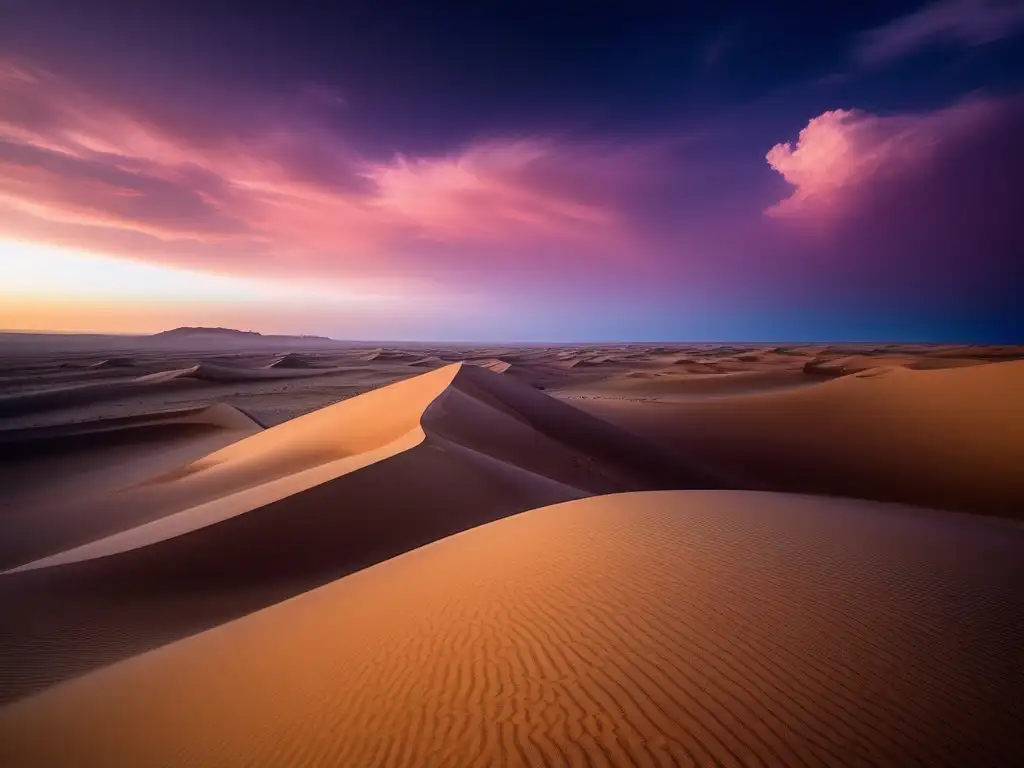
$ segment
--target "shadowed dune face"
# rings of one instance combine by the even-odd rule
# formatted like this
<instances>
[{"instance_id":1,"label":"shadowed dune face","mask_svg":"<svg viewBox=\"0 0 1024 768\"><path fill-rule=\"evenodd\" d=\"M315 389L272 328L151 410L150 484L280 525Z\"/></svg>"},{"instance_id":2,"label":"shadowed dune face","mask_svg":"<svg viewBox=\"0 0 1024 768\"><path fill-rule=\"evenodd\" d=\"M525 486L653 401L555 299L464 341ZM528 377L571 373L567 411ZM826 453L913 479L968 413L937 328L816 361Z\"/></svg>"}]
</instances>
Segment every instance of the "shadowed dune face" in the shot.
<instances>
[{"instance_id":1,"label":"shadowed dune face","mask_svg":"<svg viewBox=\"0 0 1024 768\"><path fill-rule=\"evenodd\" d=\"M869 498L1017 518L1024 512L1024 419L1024 361L1011 361L939 370L911 370L904 368L875 368L793 390L690 402L628 402L609 398L573 400L577 406L684 455L704 460L734 487Z\"/></svg>"},{"instance_id":2,"label":"shadowed dune face","mask_svg":"<svg viewBox=\"0 0 1024 768\"><path fill-rule=\"evenodd\" d=\"M445 539L232 623L60 686L0 710L0 752L9 766L208 765L595 765L1015 765L1024 760L1019 728L1024 671L1019 654L1024 597L1024 531L999 521L859 502L737 492L666 492L596 497L529 512Z\"/></svg>"},{"instance_id":3,"label":"shadowed dune face","mask_svg":"<svg viewBox=\"0 0 1024 768\"><path fill-rule=\"evenodd\" d=\"M681 368L651 371L633 371L597 381L565 386L556 392L563 397L586 399L610 399L636 401L686 401L711 397L724 397L787 389L812 385L817 382L802 371L785 369L721 372L714 370L693 372L691 365Z\"/></svg>"},{"instance_id":4,"label":"shadowed dune face","mask_svg":"<svg viewBox=\"0 0 1024 768\"><path fill-rule=\"evenodd\" d=\"M262 431L260 426L241 412L224 404L200 408L0 432L0 519L4 525L0 541L0 568L10 568L27 560L118 531L117 515L106 511L120 506L113 494ZM136 514L124 509L129 520ZM105 508L97 515L97 506Z\"/></svg>"},{"instance_id":5,"label":"shadowed dune face","mask_svg":"<svg viewBox=\"0 0 1024 768\"><path fill-rule=\"evenodd\" d=\"M179 369L164 370L120 380L86 382L30 391L26 393L0 396L0 416L24 415L39 411L55 410L145 395L186 391L197 382L236 384L250 382L260 382L318 377L340 372L342 368L311 367L293 359L284 359L282 363L260 368L235 367L206 362Z\"/></svg>"}]
</instances>

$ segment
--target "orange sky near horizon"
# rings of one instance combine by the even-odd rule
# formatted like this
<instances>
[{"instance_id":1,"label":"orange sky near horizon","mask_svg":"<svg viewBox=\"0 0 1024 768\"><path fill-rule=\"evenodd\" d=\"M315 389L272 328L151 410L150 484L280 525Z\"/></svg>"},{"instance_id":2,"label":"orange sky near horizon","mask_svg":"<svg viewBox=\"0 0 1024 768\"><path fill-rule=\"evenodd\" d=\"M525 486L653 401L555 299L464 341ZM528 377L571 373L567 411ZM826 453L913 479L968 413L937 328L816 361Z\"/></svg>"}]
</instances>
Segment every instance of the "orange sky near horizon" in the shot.
<instances>
[{"instance_id":1,"label":"orange sky near horizon","mask_svg":"<svg viewBox=\"0 0 1024 768\"><path fill-rule=\"evenodd\" d=\"M270 333L309 333L324 322L324 313L329 311L331 319L345 318L348 326L356 315L378 316L383 308L394 306L394 297L346 292L337 284L270 280L217 275L111 257L38 243L7 239L0 242L0 330L117 333L150 333L184 325L236 327Z\"/></svg>"}]
</instances>

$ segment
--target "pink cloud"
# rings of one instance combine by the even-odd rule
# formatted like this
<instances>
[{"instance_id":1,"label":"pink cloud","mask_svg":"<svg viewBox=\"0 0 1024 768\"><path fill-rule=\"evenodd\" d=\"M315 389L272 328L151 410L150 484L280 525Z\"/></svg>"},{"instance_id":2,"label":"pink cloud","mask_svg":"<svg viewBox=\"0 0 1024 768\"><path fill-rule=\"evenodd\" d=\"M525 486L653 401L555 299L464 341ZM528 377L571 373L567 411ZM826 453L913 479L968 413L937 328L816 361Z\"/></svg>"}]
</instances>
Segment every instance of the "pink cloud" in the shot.
<instances>
[{"instance_id":1,"label":"pink cloud","mask_svg":"<svg viewBox=\"0 0 1024 768\"><path fill-rule=\"evenodd\" d=\"M454 154L438 157L403 157L383 162L365 158L318 119L316 109L215 122L162 116L81 89L67 79L30 66L0 61L0 207L27 214L68 234L65 225L76 225L81 247L103 249L129 233L176 246L140 250L180 260L181 245L194 244L215 269L216 252L199 246L217 244L309 271L351 274L407 263L420 244L483 247L495 259L514 245L547 246L552 253L607 252L628 246L632 233L617 196L651 173L650 152L581 145L547 139L496 139L472 143ZM306 92L299 94L299 106L311 100ZM324 106L320 88L314 106Z\"/></svg>"},{"instance_id":2,"label":"pink cloud","mask_svg":"<svg viewBox=\"0 0 1024 768\"><path fill-rule=\"evenodd\" d=\"M857 296L872 296L878 301L914 301L932 311L972 311L969 305L1010 306L1008 287L1019 285L1020 255L1024 250L1024 220L1018 210L1024 192L1024 99L1012 97L1001 99L975 99L933 112L884 116L840 110L811 119L794 144L777 144L768 154L768 162L793 188L791 196L767 208L758 230L748 237L747 252L770 264L776 278L788 272L794 287L820 295L831 289L833 301L845 301Z\"/></svg>"},{"instance_id":3,"label":"pink cloud","mask_svg":"<svg viewBox=\"0 0 1024 768\"><path fill-rule=\"evenodd\" d=\"M974 100L929 113L904 115L879 116L856 110L835 109L815 117L802 129L796 142L775 144L766 155L767 163L795 188L791 196L769 207L764 213L774 217L827 220L839 217L856 205L858 199L873 188L912 173L925 166L946 146L956 143L990 121L999 110L999 104L990 101Z\"/></svg>"},{"instance_id":4,"label":"pink cloud","mask_svg":"<svg viewBox=\"0 0 1024 768\"><path fill-rule=\"evenodd\" d=\"M527 232L534 236L588 242L621 224L619 214L608 204L584 200L568 191L541 183L531 174L537 170L567 170L569 159L565 148L548 141L522 139L491 141L470 146L458 155L448 157L409 159L400 156L391 164L373 169L373 177L380 190L375 207L414 225L422 237L441 241L500 242L517 232Z\"/></svg>"},{"instance_id":5,"label":"pink cloud","mask_svg":"<svg viewBox=\"0 0 1024 768\"><path fill-rule=\"evenodd\" d=\"M72 155L50 151L33 146L8 143L0 139L0 199L10 207L51 221L131 230L163 240L184 239L213 242L246 236L246 225L224 213L211 204L201 185L194 187L156 176L126 171L116 166L77 158Z\"/></svg>"}]
</instances>

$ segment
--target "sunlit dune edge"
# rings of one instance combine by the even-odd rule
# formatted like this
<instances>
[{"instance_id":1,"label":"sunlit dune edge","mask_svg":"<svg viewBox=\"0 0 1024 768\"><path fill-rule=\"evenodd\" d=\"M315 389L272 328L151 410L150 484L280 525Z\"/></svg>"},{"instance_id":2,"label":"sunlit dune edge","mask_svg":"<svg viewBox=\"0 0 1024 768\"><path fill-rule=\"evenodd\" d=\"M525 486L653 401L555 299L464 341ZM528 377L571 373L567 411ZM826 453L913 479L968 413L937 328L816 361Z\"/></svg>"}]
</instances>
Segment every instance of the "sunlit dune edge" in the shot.
<instances>
[{"instance_id":1,"label":"sunlit dune edge","mask_svg":"<svg viewBox=\"0 0 1024 768\"><path fill-rule=\"evenodd\" d=\"M179 536L298 494L415 448L430 437L436 448L447 442L473 454L505 461L509 471L519 470L522 482L541 484L568 497L585 495L655 478L660 470L665 477L673 469L652 450L645 456L630 457L629 451L645 447L637 439L519 383L503 381L491 372L455 364L353 398L255 434L155 479L135 490L168 508L184 508L139 527L25 565L13 571L29 570L105 557ZM615 464L597 468L576 462L564 440L585 443L594 456L613 457ZM692 482L702 482L697 472L692 472Z\"/></svg>"},{"instance_id":2,"label":"sunlit dune edge","mask_svg":"<svg viewBox=\"0 0 1024 768\"><path fill-rule=\"evenodd\" d=\"M224 403L208 406L0 431L0 506L5 532L0 538L0 569L7 569L49 552L60 551L92 539L101 538L146 515L144 507L121 503L121 489L133 486L261 431L262 427L243 412Z\"/></svg>"}]
</instances>

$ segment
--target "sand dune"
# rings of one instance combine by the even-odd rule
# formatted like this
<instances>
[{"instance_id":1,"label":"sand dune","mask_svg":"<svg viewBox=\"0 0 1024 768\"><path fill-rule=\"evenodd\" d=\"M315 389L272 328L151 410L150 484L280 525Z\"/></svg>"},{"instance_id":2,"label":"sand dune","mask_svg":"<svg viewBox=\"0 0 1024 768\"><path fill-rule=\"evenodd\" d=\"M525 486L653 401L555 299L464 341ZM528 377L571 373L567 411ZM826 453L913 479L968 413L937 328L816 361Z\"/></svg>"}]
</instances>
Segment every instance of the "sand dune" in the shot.
<instances>
[{"instance_id":1,"label":"sand dune","mask_svg":"<svg viewBox=\"0 0 1024 768\"><path fill-rule=\"evenodd\" d=\"M0 760L6 767L214 765L466 766L857 765L1016 765L1024 761L1020 616L1024 613L1024 529L997 521L867 503L736 492L669 492L592 498L532 511L437 542L237 621L68 683L0 710Z\"/></svg>"},{"instance_id":2,"label":"sand dune","mask_svg":"<svg viewBox=\"0 0 1024 768\"><path fill-rule=\"evenodd\" d=\"M702 458L723 472L735 487L818 493L876 499L1020 518L1024 509L1024 416L1020 395L1024 390L1024 360L936 370L909 370L902 367L874 369L794 390L684 403L639 403L610 399L582 399L572 401L585 409L689 457Z\"/></svg>"},{"instance_id":3,"label":"sand dune","mask_svg":"<svg viewBox=\"0 0 1024 768\"><path fill-rule=\"evenodd\" d=\"M960 345L950 345L925 348L923 354L928 357L935 358L949 357L958 358L982 358L994 361L1001 360L1019 359L1024 356L1024 346L1002 345L980 346Z\"/></svg>"},{"instance_id":4,"label":"sand dune","mask_svg":"<svg viewBox=\"0 0 1024 768\"><path fill-rule=\"evenodd\" d=\"M0 356L0 420L11 418L19 426L132 414L161 409L205 405L217 400L241 404L268 423L278 423L377 386L452 362L500 360L512 366L504 372L539 389L585 391L589 385L602 381L600 396L652 397L658 399L675 396L671 392L629 393L637 377L689 373L705 377L681 388L687 398L755 390L735 387L739 380L715 379L714 375L763 373L779 379L797 374L807 362L833 369L844 367L838 360L857 357L859 362L844 373L900 362L911 368L950 367L1021 356L1022 348L919 345L828 345L786 346L693 344L689 345L623 345L572 347L449 347L427 346L356 348L275 342L274 346L232 346L229 340L200 347L153 345L151 340L99 340L41 337L33 344L23 339L4 348L5 356ZM814 383L830 377L826 376L807 376ZM626 386L622 393L614 391L619 382Z\"/></svg>"},{"instance_id":5,"label":"sand dune","mask_svg":"<svg viewBox=\"0 0 1024 768\"><path fill-rule=\"evenodd\" d=\"M293 353L289 353L280 357L269 365L268 368L293 369L304 369L312 367L312 363L309 359L299 356Z\"/></svg>"},{"instance_id":6,"label":"sand dune","mask_svg":"<svg viewBox=\"0 0 1024 768\"><path fill-rule=\"evenodd\" d=\"M512 364L499 358L491 358L487 359L469 361L471 364L499 374L506 373L512 368Z\"/></svg>"},{"instance_id":7,"label":"sand dune","mask_svg":"<svg viewBox=\"0 0 1024 768\"><path fill-rule=\"evenodd\" d=\"M202 363L187 372L182 372L179 376L212 381L239 382L243 381L277 379L287 379L320 376L338 372L344 369L339 367L318 367L296 364L295 358L291 358L290 364L284 365L275 364L266 368L254 369L230 366L221 366L209 363Z\"/></svg>"},{"instance_id":8,"label":"sand dune","mask_svg":"<svg viewBox=\"0 0 1024 768\"><path fill-rule=\"evenodd\" d=\"M405 362L415 361L423 356L415 352L398 349L388 349L386 348L374 351L369 355L369 359Z\"/></svg>"},{"instance_id":9,"label":"sand dune","mask_svg":"<svg viewBox=\"0 0 1024 768\"><path fill-rule=\"evenodd\" d=\"M127 380L111 381L98 381L54 387L15 394L0 395L0 418L7 416L22 416L29 413L66 408L107 400L129 397L141 387L149 383L163 382L181 378L181 371L173 371L169 375L161 373L147 375Z\"/></svg>"},{"instance_id":10,"label":"sand dune","mask_svg":"<svg viewBox=\"0 0 1024 768\"><path fill-rule=\"evenodd\" d=\"M59 442L64 445L72 438L85 435L97 435L110 432L125 433L136 433L145 428L160 425L200 425L233 429L249 429L253 422L237 409L223 404L213 406L151 413L123 418L113 418L24 429L0 430L0 446L8 445L19 452L30 450L33 444L49 444Z\"/></svg>"},{"instance_id":11,"label":"sand dune","mask_svg":"<svg viewBox=\"0 0 1024 768\"><path fill-rule=\"evenodd\" d=\"M221 365L205 362L186 367L159 371L127 379L97 381L30 391L22 394L0 395L0 415L22 415L36 411L66 408L98 402L130 398L137 393L154 390L158 387L173 388L187 387L191 380L234 383L292 379L321 376L341 372L344 368L309 367L293 364L260 368Z\"/></svg>"},{"instance_id":12,"label":"sand dune","mask_svg":"<svg viewBox=\"0 0 1024 768\"><path fill-rule=\"evenodd\" d=\"M108 358L92 364L87 367L96 369L101 368L124 367L132 367L135 363L134 359L129 357L118 357L114 358Z\"/></svg>"},{"instance_id":13,"label":"sand dune","mask_svg":"<svg viewBox=\"0 0 1024 768\"><path fill-rule=\"evenodd\" d=\"M857 355L848 357L828 358L816 358L807 362L804 366L803 370L806 374L828 376L841 376L884 367L909 367L918 358L910 356L880 355Z\"/></svg>"},{"instance_id":14,"label":"sand dune","mask_svg":"<svg viewBox=\"0 0 1024 768\"><path fill-rule=\"evenodd\" d=\"M0 572L0 612L12 618L0 633L0 701L12 701L168 643L173 645L18 705L0 717L0 765L47 762L37 748L61 749L64 725L86 698L126 727L103 735L85 758L103 762L103 749L124 749L115 764L146 765L163 730L192 734L164 763L231 764L228 753L249 764L475 764L616 764L836 764L836 754L867 764L1008 764L1014 756L1002 728L1016 705L1005 693L1019 676L1001 637L1020 637L1017 571L1007 564L1020 530L1004 522L835 501L701 493L673 497L671 515L627 495L621 523L603 523L603 501L579 501L594 529L530 523L573 504L492 523L517 512L596 495L657 488L741 488L863 497L1012 517L1024 510L1024 362L990 362L1020 355L1022 349L919 345L618 345L573 347L410 346L355 349L265 344L257 348L98 346L64 340L66 355L19 344L0 364ZM36 716L45 709L59 726L51 745L36 744ZM146 677L164 654L199 665ZM220 633L236 633L237 649L196 652ZM479 529L374 568L377 563L470 527ZM91 715L68 727L70 750L84 729L101 730ZM116 710L135 701L154 731ZM205 718L228 711L222 742ZM263 696L250 648L271 677ZM350 593L362 578L392 584ZM828 376L804 373L808 362L833 368ZM380 753L365 740L380 732ZM230 710L228 686L240 692Z\"/></svg>"},{"instance_id":15,"label":"sand dune","mask_svg":"<svg viewBox=\"0 0 1024 768\"><path fill-rule=\"evenodd\" d=\"M0 696L18 696L49 683L226 620L448 534L525 509L592 494L645 488L706 487L716 482L700 470L675 459L635 437L513 379L474 366L452 365L357 397L261 432L133 488L96 498L79 516L105 528L121 525L121 532L36 560L0 578L0 607L23 617L13 638L0 645ZM73 520L63 536L74 537Z\"/></svg>"},{"instance_id":16,"label":"sand dune","mask_svg":"<svg viewBox=\"0 0 1024 768\"><path fill-rule=\"evenodd\" d=\"M859 373L877 368L901 367L927 370L984 364L986 360L940 356L933 357L923 356L879 354L877 355L857 355L845 357L821 359L817 358L806 363L803 368L804 373L829 376L839 376Z\"/></svg>"},{"instance_id":17,"label":"sand dune","mask_svg":"<svg viewBox=\"0 0 1024 768\"><path fill-rule=\"evenodd\" d=\"M446 364L444 360L436 356L427 356L422 358L414 360L408 363L409 366L414 367L425 367L425 368L442 366Z\"/></svg>"},{"instance_id":18,"label":"sand dune","mask_svg":"<svg viewBox=\"0 0 1024 768\"><path fill-rule=\"evenodd\" d=\"M472 367L453 365L348 400L261 432L127 491L132 503L146 507L153 522L25 566L32 569L108 556L192 532L282 500L405 453L426 442L433 452L450 451L456 463L467 462L477 480L491 472L505 484L513 476L538 494L538 500L671 484L703 485L711 481L696 470L673 461L633 436L517 382L508 382L492 372ZM372 503L386 507L387 489L379 489ZM455 497L467 492L464 486L453 486L448 495ZM408 486L393 490L403 499L410 497Z\"/></svg>"},{"instance_id":19,"label":"sand dune","mask_svg":"<svg viewBox=\"0 0 1024 768\"><path fill-rule=\"evenodd\" d=\"M661 401L688 400L697 397L734 395L805 386L816 383L799 370L769 370L765 371L742 371L729 373L711 372L704 373L653 371L635 371L590 382L570 383L557 389L558 393L567 397L593 397L627 399L655 399Z\"/></svg>"},{"instance_id":20,"label":"sand dune","mask_svg":"<svg viewBox=\"0 0 1024 768\"><path fill-rule=\"evenodd\" d=\"M142 482L260 431L261 427L240 411L222 403L208 407L164 412L138 416L102 419L46 427L0 430L0 512L4 525L4 535L0 537L0 568L7 568L111 533L122 527L120 520L134 521L136 514L131 505L108 499L108 495ZM105 508L97 515L96 506Z\"/></svg>"}]
</instances>

